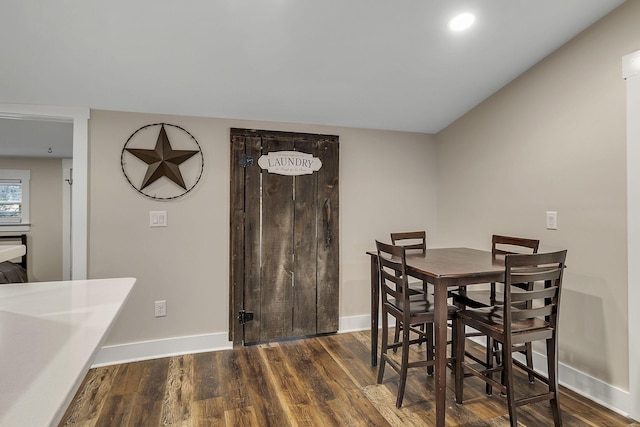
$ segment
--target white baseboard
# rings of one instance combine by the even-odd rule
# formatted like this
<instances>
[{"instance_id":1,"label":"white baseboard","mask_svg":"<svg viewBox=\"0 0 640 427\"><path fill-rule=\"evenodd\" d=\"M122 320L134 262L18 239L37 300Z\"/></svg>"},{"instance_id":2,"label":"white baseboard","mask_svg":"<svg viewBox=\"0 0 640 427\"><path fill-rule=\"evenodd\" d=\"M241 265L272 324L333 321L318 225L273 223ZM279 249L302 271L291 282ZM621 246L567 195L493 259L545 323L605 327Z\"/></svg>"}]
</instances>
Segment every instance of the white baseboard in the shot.
<instances>
[{"instance_id":1,"label":"white baseboard","mask_svg":"<svg viewBox=\"0 0 640 427\"><path fill-rule=\"evenodd\" d=\"M98 367L117 364L188 354L228 349L232 348L232 342L228 341L228 333L215 333L192 336L188 336L138 342L102 347L97 356L92 367Z\"/></svg>"},{"instance_id":2,"label":"white baseboard","mask_svg":"<svg viewBox=\"0 0 640 427\"><path fill-rule=\"evenodd\" d=\"M93 368L105 366L186 354L229 349L233 348L233 343L228 340L228 333L216 333L193 336L188 336L129 343L102 347L98 353L92 366ZM370 329L370 316L366 316L355 316L340 318L339 323L339 333Z\"/></svg>"},{"instance_id":3,"label":"white baseboard","mask_svg":"<svg viewBox=\"0 0 640 427\"><path fill-rule=\"evenodd\" d=\"M630 403L632 399L630 393L587 374L563 363L559 363L558 370L558 378L560 384L602 405L624 416L628 417L631 409ZM547 360L545 356L534 351L534 367L545 374L547 371L546 366Z\"/></svg>"},{"instance_id":4,"label":"white baseboard","mask_svg":"<svg viewBox=\"0 0 640 427\"><path fill-rule=\"evenodd\" d=\"M192 336L179 337L123 344L103 347L99 352L92 367L98 367L116 364L187 354L228 349L233 347L232 342L228 341L227 332ZM631 399L629 392L620 389L565 364L559 363L559 380L560 384L624 416L629 416ZM366 330L370 328L370 315L342 317L339 322L339 333ZM534 366L546 375L546 357L541 354L534 352ZM476 341L483 346L484 341Z\"/></svg>"},{"instance_id":5,"label":"white baseboard","mask_svg":"<svg viewBox=\"0 0 640 427\"><path fill-rule=\"evenodd\" d=\"M615 412L627 417L629 416L631 407L630 405L631 399L630 393L587 374L563 363L559 363L558 370L558 375L559 383L563 386ZM545 375L547 374L547 361L546 356L534 351L533 356L534 369ZM481 345L485 346L485 342L481 337L471 338L471 339ZM519 353L513 356L520 361L525 363L524 357Z\"/></svg>"},{"instance_id":6,"label":"white baseboard","mask_svg":"<svg viewBox=\"0 0 640 427\"><path fill-rule=\"evenodd\" d=\"M371 328L370 315L360 316L341 317L339 320L339 333L353 332L357 331L366 330Z\"/></svg>"}]
</instances>

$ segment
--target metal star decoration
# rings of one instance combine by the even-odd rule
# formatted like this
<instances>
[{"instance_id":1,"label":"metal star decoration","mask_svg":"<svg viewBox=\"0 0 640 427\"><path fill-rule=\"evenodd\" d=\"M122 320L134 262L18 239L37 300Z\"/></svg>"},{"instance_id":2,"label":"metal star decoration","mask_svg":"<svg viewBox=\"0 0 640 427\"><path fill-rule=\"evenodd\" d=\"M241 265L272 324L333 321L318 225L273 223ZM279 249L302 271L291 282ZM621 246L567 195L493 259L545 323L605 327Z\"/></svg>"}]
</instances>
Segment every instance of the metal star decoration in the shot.
<instances>
[{"instance_id":1,"label":"metal star decoration","mask_svg":"<svg viewBox=\"0 0 640 427\"><path fill-rule=\"evenodd\" d=\"M126 151L148 164L148 167L141 186L140 191L164 176L186 190L186 186L180 170L179 165L198 153L198 150L173 150L163 124L162 126L154 149L142 149L126 148Z\"/></svg>"}]
</instances>

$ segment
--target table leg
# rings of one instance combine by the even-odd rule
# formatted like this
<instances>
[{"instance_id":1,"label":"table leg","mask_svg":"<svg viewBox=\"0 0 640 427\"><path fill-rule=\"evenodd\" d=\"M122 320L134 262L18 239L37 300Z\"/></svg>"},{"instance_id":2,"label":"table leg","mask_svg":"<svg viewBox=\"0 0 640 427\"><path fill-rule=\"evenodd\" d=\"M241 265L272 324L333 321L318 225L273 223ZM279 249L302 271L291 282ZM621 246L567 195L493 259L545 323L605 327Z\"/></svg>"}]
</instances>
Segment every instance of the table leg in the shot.
<instances>
[{"instance_id":1,"label":"table leg","mask_svg":"<svg viewBox=\"0 0 640 427\"><path fill-rule=\"evenodd\" d=\"M379 301L379 276L377 256L371 256L371 366L377 366L378 336L378 323Z\"/></svg>"},{"instance_id":2,"label":"table leg","mask_svg":"<svg viewBox=\"0 0 640 427\"><path fill-rule=\"evenodd\" d=\"M447 287L438 284L434 284L434 322L435 344L435 372L436 406L436 426L444 427L445 423L446 399L446 376L447 378L446 365L447 333Z\"/></svg>"}]
</instances>

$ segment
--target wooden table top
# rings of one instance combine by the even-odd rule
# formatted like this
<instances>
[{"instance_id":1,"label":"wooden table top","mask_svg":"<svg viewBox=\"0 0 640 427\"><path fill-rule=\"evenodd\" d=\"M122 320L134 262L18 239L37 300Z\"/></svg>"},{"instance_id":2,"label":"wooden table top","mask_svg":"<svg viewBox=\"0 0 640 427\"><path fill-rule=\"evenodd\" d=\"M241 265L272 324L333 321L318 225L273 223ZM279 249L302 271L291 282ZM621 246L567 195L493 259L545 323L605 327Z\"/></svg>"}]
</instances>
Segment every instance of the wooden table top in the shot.
<instances>
[{"instance_id":1,"label":"wooden table top","mask_svg":"<svg viewBox=\"0 0 640 427\"><path fill-rule=\"evenodd\" d=\"M504 273L504 257L496 257L489 251L466 248L437 248L433 249L427 249L426 254L408 254L406 259L407 267L412 276L418 275L423 277L430 282L433 280L454 282L449 285L454 285L462 282L470 284L475 283L483 283L500 280ZM369 251L368 255L377 255L376 251Z\"/></svg>"}]
</instances>

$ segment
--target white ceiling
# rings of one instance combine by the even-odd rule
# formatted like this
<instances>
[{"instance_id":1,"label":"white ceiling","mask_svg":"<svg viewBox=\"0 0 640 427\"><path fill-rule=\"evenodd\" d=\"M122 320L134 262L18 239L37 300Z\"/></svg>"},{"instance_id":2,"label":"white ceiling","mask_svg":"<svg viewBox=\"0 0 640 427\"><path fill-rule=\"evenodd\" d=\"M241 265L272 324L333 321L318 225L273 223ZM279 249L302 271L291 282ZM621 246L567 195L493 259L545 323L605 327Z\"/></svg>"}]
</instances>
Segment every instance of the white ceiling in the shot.
<instances>
[{"instance_id":1,"label":"white ceiling","mask_svg":"<svg viewBox=\"0 0 640 427\"><path fill-rule=\"evenodd\" d=\"M27 120L9 119L0 117L0 157L38 157L61 158L72 158L73 124L57 121Z\"/></svg>"},{"instance_id":2,"label":"white ceiling","mask_svg":"<svg viewBox=\"0 0 640 427\"><path fill-rule=\"evenodd\" d=\"M625 0L182 0L157 0L63 1L24 0L3 2L0 18L0 102L88 107L98 109L303 123L436 133L616 7ZM477 16L475 25L465 33L451 33L446 26L449 19L461 11L471 11Z\"/></svg>"}]
</instances>

